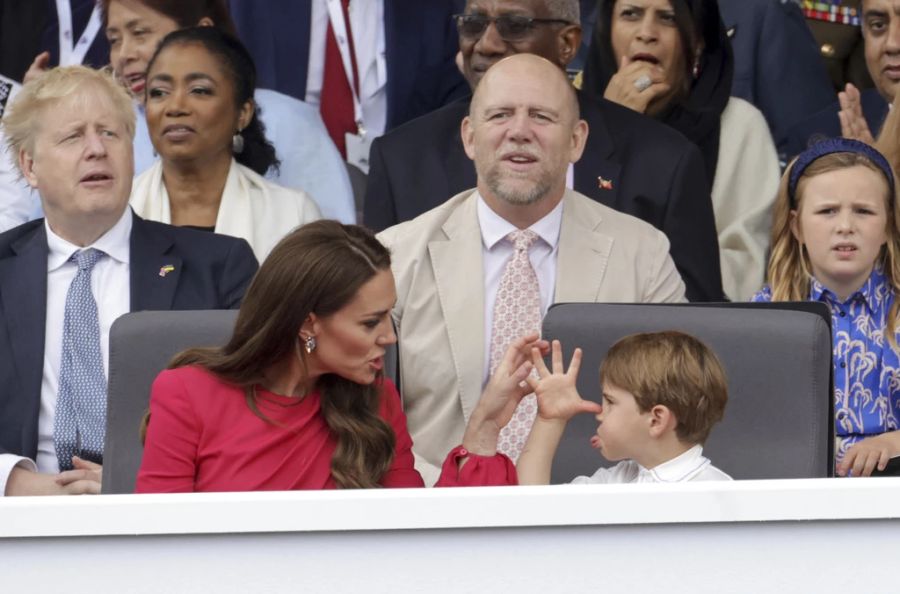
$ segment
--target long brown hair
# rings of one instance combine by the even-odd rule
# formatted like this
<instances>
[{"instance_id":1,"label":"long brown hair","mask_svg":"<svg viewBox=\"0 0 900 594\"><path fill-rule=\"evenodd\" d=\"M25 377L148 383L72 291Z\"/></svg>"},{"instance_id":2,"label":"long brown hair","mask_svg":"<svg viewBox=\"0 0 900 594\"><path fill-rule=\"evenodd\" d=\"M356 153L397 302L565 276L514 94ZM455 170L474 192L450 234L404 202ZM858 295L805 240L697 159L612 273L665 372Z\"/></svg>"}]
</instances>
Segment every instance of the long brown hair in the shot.
<instances>
[{"instance_id":1,"label":"long brown hair","mask_svg":"<svg viewBox=\"0 0 900 594\"><path fill-rule=\"evenodd\" d=\"M808 299L812 274L812 266L806 251L791 231L791 213L801 209L803 191L807 181L811 178L824 173L856 166L863 166L884 177L884 172L863 154L850 152L826 154L812 162L800 176L796 191L796 205L792 206L788 188L790 176L795 163L791 163L783 175L773 210L773 224L771 238L772 249L767 275L773 301L804 301ZM890 283L894 296L894 300L888 314L885 332L889 342L895 350L900 350L896 339L897 319L900 314L900 216L897 193L887 190L885 196L887 242L879 255L876 264L881 266Z\"/></svg>"},{"instance_id":2,"label":"long brown hair","mask_svg":"<svg viewBox=\"0 0 900 594\"><path fill-rule=\"evenodd\" d=\"M390 268L390 255L369 230L355 225L345 225L329 220L320 220L298 228L279 242L263 263L244 297L231 340L222 348L196 348L179 353L170 364L170 368L196 364L228 382L243 388L248 405L257 415L262 416L256 404L256 386L263 381L263 370L287 358L299 356L306 367L306 351L299 346L299 330L311 312L322 318L335 313L351 301L362 286L379 272ZM362 385L333 374L325 374L317 380L316 388L320 391L322 415L338 442L331 464L331 476L339 487L375 488L393 460L395 436L391 428L379 415L381 376L371 385Z\"/></svg>"}]
</instances>

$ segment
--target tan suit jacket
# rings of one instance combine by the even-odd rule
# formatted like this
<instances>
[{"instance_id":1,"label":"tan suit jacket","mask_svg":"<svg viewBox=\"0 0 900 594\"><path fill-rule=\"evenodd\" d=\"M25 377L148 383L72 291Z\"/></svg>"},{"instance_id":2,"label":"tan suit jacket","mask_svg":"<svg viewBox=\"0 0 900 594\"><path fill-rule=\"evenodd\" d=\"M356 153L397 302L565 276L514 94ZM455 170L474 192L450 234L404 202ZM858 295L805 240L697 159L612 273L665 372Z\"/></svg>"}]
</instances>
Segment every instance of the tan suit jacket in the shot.
<instances>
[{"instance_id":1,"label":"tan suit jacket","mask_svg":"<svg viewBox=\"0 0 900 594\"><path fill-rule=\"evenodd\" d=\"M399 337L400 386L418 467L428 485L435 483L441 463L448 452L461 442L466 423L481 396L484 367L484 298L481 232L477 216L477 194L471 189L410 221L391 227L377 236L391 250L398 297L393 313ZM554 302L683 302L685 287L669 255L669 244L664 234L643 221L609 208L569 189L565 193L557 260L557 276Z\"/></svg>"}]
</instances>

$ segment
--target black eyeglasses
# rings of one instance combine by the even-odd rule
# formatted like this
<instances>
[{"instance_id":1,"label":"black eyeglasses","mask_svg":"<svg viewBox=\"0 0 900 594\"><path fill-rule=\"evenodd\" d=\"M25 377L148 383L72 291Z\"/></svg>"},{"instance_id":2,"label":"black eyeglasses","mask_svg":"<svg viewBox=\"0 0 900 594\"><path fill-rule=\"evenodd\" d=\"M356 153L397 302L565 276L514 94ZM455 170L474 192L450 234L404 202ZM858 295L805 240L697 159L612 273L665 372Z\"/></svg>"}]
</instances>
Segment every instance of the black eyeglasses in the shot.
<instances>
[{"instance_id":1,"label":"black eyeglasses","mask_svg":"<svg viewBox=\"0 0 900 594\"><path fill-rule=\"evenodd\" d=\"M481 37L490 24L494 23L499 36L506 42L515 42L527 39L537 25L548 24L559 24L570 25L568 21L560 19L550 19L534 18L517 15L503 15L495 18L480 14L459 14L454 16L460 36L469 39L476 39Z\"/></svg>"}]
</instances>

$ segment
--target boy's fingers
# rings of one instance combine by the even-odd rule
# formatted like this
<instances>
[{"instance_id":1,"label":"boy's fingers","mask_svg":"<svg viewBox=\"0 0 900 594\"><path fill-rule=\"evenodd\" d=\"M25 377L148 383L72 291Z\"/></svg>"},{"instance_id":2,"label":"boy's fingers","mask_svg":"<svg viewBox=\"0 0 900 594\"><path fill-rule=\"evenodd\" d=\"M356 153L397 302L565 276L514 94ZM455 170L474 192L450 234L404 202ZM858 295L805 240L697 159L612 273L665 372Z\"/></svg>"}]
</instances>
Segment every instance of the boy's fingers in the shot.
<instances>
[{"instance_id":1,"label":"boy's fingers","mask_svg":"<svg viewBox=\"0 0 900 594\"><path fill-rule=\"evenodd\" d=\"M602 406L595 402L591 401L582 401L581 406L581 412L599 414L602 410Z\"/></svg>"},{"instance_id":2,"label":"boy's fingers","mask_svg":"<svg viewBox=\"0 0 900 594\"><path fill-rule=\"evenodd\" d=\"M576 348L573 354L567 374L568 375L573 378L577 377L579 371L582 358L582 351L580 348Z\"/></svg>"},{"instance_id":3,"label":"boy's fingers","mask_svg":"<svg viewBox=\"0 0 900 594\"><path fill-rule=\"evenodd\" d=\"M561 343L557 340L553 340L551 353L552 367L553 374L560 374L564 372L564 368Z\"/></svg>"},{"instance_id":4,"label":"boy's fingers","mask_svg":"<svg viewBox=\"0 0 900 594\"><path fill-rule=\"evenodd\" d=\"M546 365L544 362L540 351L536 348L532 348L532 361L534 366L537 370L540 377L543 378L551 374Z\"/></svg>"}]
</instances>

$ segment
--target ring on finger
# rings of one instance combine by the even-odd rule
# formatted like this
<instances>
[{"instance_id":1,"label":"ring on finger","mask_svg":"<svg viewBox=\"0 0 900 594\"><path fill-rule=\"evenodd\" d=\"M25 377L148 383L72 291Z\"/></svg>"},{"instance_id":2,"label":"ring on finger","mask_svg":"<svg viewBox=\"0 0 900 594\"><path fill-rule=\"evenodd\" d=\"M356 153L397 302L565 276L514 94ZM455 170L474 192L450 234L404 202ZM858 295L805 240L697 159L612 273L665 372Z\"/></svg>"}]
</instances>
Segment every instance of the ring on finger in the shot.
<instances>
[{"instance_id":1,"label":"ring on finger","mask_svg":"<svg viewBox=\"0 0 900 594\"><path fill-rule=\"evenodd\" d=\"M640 92L644 91L651 86L652 82L649 76L645 74L646 75L642 75L633 82L634 87Z\"/></svg>"}]
</instances>

